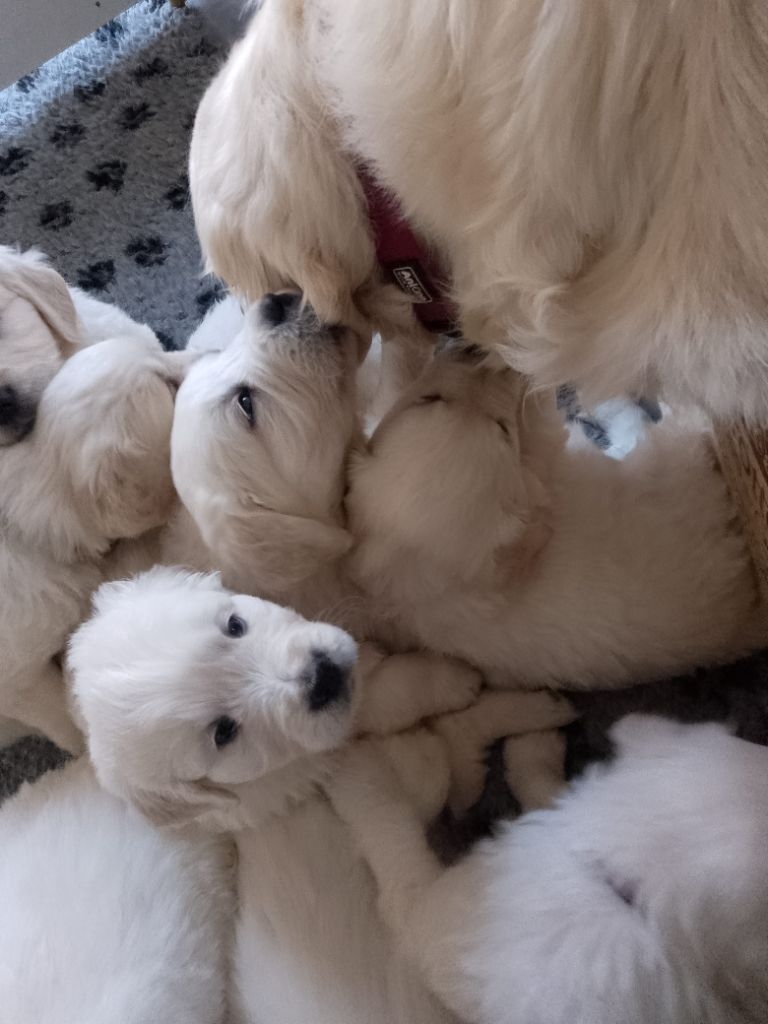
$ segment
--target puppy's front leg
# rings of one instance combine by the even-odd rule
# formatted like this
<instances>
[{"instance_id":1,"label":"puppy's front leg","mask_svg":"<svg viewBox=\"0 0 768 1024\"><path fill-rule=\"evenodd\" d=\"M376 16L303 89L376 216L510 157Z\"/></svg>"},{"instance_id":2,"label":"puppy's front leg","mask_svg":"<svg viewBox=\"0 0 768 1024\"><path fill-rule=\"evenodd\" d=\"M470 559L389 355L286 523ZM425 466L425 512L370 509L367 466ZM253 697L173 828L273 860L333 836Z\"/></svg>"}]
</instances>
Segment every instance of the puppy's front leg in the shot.
<instances>
[{"instance_id":1,"label":"puppy's front leg","mask_svg":"<svg viewBox=\"0 0 768 1024\"><path fill-rule=\"evenodd\" d=\"M550 806L565 787L565 766L566 743L562 734L552 729L508 738L504 745L505 778L510 789L520 804L523 812Z\"/></svg>"},{"instance_id":2,"label":"puppy's front leg","mask_svg":"<svg viewBox=\"0 0 768 1024\"><path fill-rule=\"evenodd\" d=\"M432 725L433 730L445 739L448 747L452 782L449 800L452 809L457 813L462 813L472 805L481 793L486 772L485 753L488 746L497 739L559 728L572 722L577 717L573 707L567 700L544 691L532 692L485 692L473 706L465 710L438 718Z\"/></svg>"},{"instance_id":3,"label":"puppy's front leg","mask_svg":"<svg viewBox=\"0 0 768 1024\"><path fill-rule=\"evenodd\" d=\"M358 732L384 735L410 728L424 718L469 707L478 696L482 681L479 672L461 661L425 652L391 655L386 655L372 643L361 644L358 662L362 693L358 717Z\"/></svg>"},{"instance_id":4,"label":"puppy's front leg","mask_svg":"<svg viewBox=\"0 0 768 1024\"><path fill-rule=\"evenodd\" d=\"M349 827L362 854L368 863L379 887L381 907L385 918L397 934L406 928L409 914L419 891L429 888L442 874L442 868L426 842L423 824L384 752L382 741L368 740L352 744L345 752L336 772L328 785L328 793L337 812Z\"/></svg>"}]
</instances>

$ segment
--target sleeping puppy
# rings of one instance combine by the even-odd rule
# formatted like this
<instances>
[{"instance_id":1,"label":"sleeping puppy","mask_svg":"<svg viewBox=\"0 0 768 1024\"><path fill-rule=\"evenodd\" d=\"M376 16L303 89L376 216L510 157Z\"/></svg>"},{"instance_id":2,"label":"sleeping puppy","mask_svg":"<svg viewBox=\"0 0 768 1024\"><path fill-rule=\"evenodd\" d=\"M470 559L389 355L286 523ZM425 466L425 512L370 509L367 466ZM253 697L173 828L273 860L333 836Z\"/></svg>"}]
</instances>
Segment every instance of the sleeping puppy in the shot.
<instances>
[{"instance_id":1,"label":"sleeping puppy","mask_svg":"<svg viewBox=\"0 0 768 1024\"><path fill-rule=\"evenodd\" d=\"M377 879L380 908L400 945L423 972L433 991L464 1019L483 1024L617 1024L760 1024L768 1013L767 949L768 919L768 749L732 737L719 725L686 726L635 714L613 728L616 762L594 769L551 809L524 816L444 873L426 845L422 823L386 761L371 743L349 748L329 786L334 806L349 824Z\"/></svg>"},{"instance_id":2,"label":"sleeping puppy","mask_svg":"<svg viewBox=\"0 0 768 1024\"><path fill-rule=\"evenodd\" d=\"M71 356L48 384L38 404L34 429L22 442L0 449L0 575L4 582L0 636L3 658L0 670L0 713L40 731L66 749L77 749L82 739L68 712L58 657L71 630L80 622L87 609L89 597L107 570L107 557L116 542L142 534L166 521L174 502L169 449L175 388L181 371L178 354L165 354L154 339L117 338L87 347Z\"/></svg>"},{"instance_id":3,"label":"sleeping puppy","mask_svg":"<svg viewBox=\"0 0 768 1024\"><path fill-rule=\"evenodd\" d=\"M562 427L555 427L546 395L531 396L515 420L506 415L520 378L466 358L461 348L447 348L380 424L367 449L352 462L347 509L355 544L349 571L380 609L402 617L426 647L463 658L480 667L491 686L611 688L674 674L702 664L734 658L764 642L750 560L735 524L725 485L714 465L703 430L667 421L621 463L587 445L564 447Z\"/></svg>"},{"instance_id":4,"label":"sleeping puppy","mask_svg":"<svg viewBox=\"0 0 768 1024\"><path fill-rule=\"evenodd\" d=\"M768 162L768 20L761 0L715 4L704 19L695 0L638 5L582 0L567 4L399 0L373 6L366 0L271 0L258 11L199 106L189 173L196 221L208 264L251 299L268 288L300 287L324 319L374 322L385 334L409 331L407 321L389 316L388 258L367 215L388 192L408 218L426 253L436 250L445 266L465 334L545 384L574 380L591 401L658 388L673 402L694 400L719 416L768 419L767 331L768 187L762 169ZM424 288L410 288L417 309Z\"/></svg>"},{"instance_id":5,"label":"sleeping puppy","mask_svg":"<svg viewBox=\"0 0 768 1024\"><path fill-rule=\"evenodd\" d=\"M0 930L0 1021L4 1024L56 1024L65 1020L83 1024L145 1024L157 1020L177 1024L225 1024L230 965L228 964L234 908L231 845L215 837L187 837L155 828L133 808L101 789L86 758L81 758L23 788L0 808L0 902L3 908L3 926Z\"/></svg>"},{"instance_id":6,"label":"sleeping puppy","mask_svg":"<svg viewBox=\"0 0 768 1024\"><path fill-rule=\"evenodd\" d=\"M356 729L382 733L412 726L426 715L463 708L477 696L479 676L461 664L443 660L437 675L432 656L415 654L370 662L346 632L322 622L309 622L287 608L225 590L217 577L159 568L129 582L105 584L95 596L95 615L72 636L68 659L77 718L82 722L97 777L107 790L134 803L155 822L236 831L239 876L235 979L243 1016L249 1021L442 1022L453 1020L406 965L372 908L374 894L369 874L323 793L338 751ZM434 737L419 731L385 741L394 764L410 778L410 791L425 820L441 807L448 788L447 766ZM555 727L572 717L566 704L545 695L505 694L506 706L496 708L496 729L512 731L525 715L543 728ZM421 674L435 675L431 687L416 685ZM414 760L429 769L419 775L409 767Z\"/></svg>"},{"instance_id":7,"label":"sleeping puppy","mask_svg":"<svg viewBox=\"0 0 768 1024\"><path fill-rule=\"evenodd\" d=\"M45 388L64 362L81 344L81 327L69 292L63 279L47 265L40 254L32 252L22 254L5 246L0 246L0 447L21 441L33 428L40 398Z\"/></svg>"}]
</instances>

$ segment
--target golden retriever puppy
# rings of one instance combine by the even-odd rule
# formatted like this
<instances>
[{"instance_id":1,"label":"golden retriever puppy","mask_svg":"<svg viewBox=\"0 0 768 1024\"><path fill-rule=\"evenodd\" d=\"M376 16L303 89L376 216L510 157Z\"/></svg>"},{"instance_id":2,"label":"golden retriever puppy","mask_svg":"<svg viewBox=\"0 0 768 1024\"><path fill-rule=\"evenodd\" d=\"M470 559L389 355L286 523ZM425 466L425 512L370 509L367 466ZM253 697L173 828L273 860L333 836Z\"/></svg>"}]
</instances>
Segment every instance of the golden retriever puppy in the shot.
<instances>
[{"instance_id":1,"label":"golden retriever puppy","mask_svg":"<svg viewBox=\"0 0 768 1024\"><path fill-rule=\"evenodd\" d=\"M191 185L197 225L210 267L251 298L270 287L300 286L323 318L352 322L355 316L394 333L410 330L406 314L391 315L392 278L399 279L418 313L433 295L419 267L435 252L443 263L465 336L500 351L512 365L549 384L572 380L594 399L657 387L670 399L693 399L718 415L768 419L768 184L763 169L768 160L768 16L762 0L702 5L694 0L650 0L642 5L589 0L564 3L457 0L399 0L373 5L366 0L266 0L200 105L191 153ZM405 214L422 250L393 265L387 196Z\"/></svg>"},{"instance_id":2,"label":"golden retriever puppy","mask_svg":"<svg viewBox=\"0 0 768 1024\"><path fill-rule=\"evenodd\" d=\"M649 438L623 461L610 460L591 446L558 444L544 394L523 405L516 422L504 415L520 379L513 372L493 370L447 348L378 426L366 451L353 460L346 506L355 543L349 572L382 610L388 607L407 622L423 645L476 663L491 684L506 687L613 687L676 674L704 663L734 658L764 642L751 563L704 431L672 422L655 428Z\"/></svg>"},{"instance_id":3,"label":"golden retriever puppy","mask_svg":"<svg viewBox=\"0 0 768 1024\"><path fill-rule=\"evenodd\" d=\"M0 449L0 577L5 581L0 606L0 646L4 655L0 669L0 714L37 729L68 750L79 748L80 735L69 715L58 657L68 636L87 611L89 596L107 570L107 555L121 538L133 538L165 522L173 506L174 494L170 471L170 437L175 387L180 373L178 355L164 353L156 340L117 338L89 346L72 355L48 384L38 403L34 429L22 442Z\"/></svg>"},{"instance_id":4,"label":"golden retriever puppy","mask_svg":"<svg viewBox=\"0 0 768 1024\"><path fill-rule=\"evenodd\" d=\"M359 729L383 733L416 725L422 717L470 705L477 695L477 672L444 658L439 683L428 694L416 684L425 659L418 653L367 664L350 635L329 623L306 620L288 608L225 589L217 576L161 567L128 582L105 584L95 596L93 617L74 634L69 651L73 695L98 779L108 791L135 804L156 823L233 832L238 851L238 907L232 988L244 1021L453 1024L455 1018L431 994L389 935L376 909L373 881L354 842L324 795L341 749ZM382 741L396 771L410 781L408 791L423 821L439 811L447 793L448 773L440 742L423 728ZM568 704L547 694L491 694L505 703L495 706L495 726L501 732L532 723L550 729L571 719Z\"/></svg>"},{"instance_id":5,"label":"golden retriever puppy","mask_svg":"<svg viewBox=\"0 0 768 1024\"><path fill-rule=\"evenodd\" d=\"M71 296L63 279L47 265L40 254L33 252L21 253L0 245L0 447L12 444L24 438L33 428L39 402L44 389L64 362L81 343L81 327Z\"/></svg>"}]
</instances>

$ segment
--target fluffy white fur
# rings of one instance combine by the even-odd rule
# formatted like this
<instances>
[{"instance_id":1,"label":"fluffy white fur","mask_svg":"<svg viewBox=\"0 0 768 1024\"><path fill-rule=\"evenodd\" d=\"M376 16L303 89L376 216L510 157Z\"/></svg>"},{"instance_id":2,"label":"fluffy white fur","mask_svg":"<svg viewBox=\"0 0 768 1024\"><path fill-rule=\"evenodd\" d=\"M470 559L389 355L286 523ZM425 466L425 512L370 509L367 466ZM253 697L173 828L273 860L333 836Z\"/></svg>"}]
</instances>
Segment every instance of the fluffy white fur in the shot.
<instances>
[{"instance_id":1,"label":"fluffy white fur","mask_svg":"<svg viewBox=\"0 0 768 1024\"><path fill-rule=\"evenodd\" d=\"M467 337L497 348L516 366L549 383L572 379L597 399L660 386L671 399L694 399L721 416L768 417L768 348L766 342L768 235L768 77L768 15L762 0L724 0L702 9L697 0L656 0L640 5L588 0L565 3L452 0L398 1L372 6L367 0L266 0L200 105L192 144L191 181L196 221L209 264L251 299L276 286L300 286L324 318L363 319L396 336L416 329L401 309L393 316L391 287L383 285L353 164L362 158L399 198L417 230L442 253L448 265Z\"/></svg>"},{"instance_id":2,"label":"fluffy white fur","mask_svg":"<svg viewBox=\"0 0 768 1024\"><path fill-rule=\"evenodd\" d=\"M234 908L230 845L215 838L189 837L157 830L133 808L102 790L85 758L24 787L0 809L0 900L3 926L0 930L0 1023L5 1024L107 1024L148 1024L151 1020L174 1024L225 1024L229 959Z\"/></svg>"},{"instance_id":3,"label":"fluffy white fur","mask_svg":"<svg viewBox=\"0 0 768 1024\"><path fill-rule=\"evenodd\" d=\"M330 786L334 805L350 825L377 878L381 908L397 938L438 995L464 1019L481 1024L617 1024L757 1024L767 1018L768 994L765 969L768 926L768 868L764 854L768 837L768 750L731 737L720 725L681 726L659 719L631 716L614 728L618 759L607 767L596 768L553 808L523 817L445 872L426 846L422 825L394 775L372 745L352 747Z\"/></svg>"},{"instance_id":4,"label":"fluffy white fur","mask_svg":"<svg viewBox=\"0 0 768 1024\"><path fill-rule=\"evenodd\" d=\"M384 659L356 647L350 636L334 626L307 621L288 609L225 590L216 576L195 576L173 569L157 569L131 582L104 584L95 598L95 616L74 634L69 654L74 696L98 777L107 789L131 800L157 821L237 829L239 906L235 960L237 992L248 1022L336 1021L338 1023L454 1020L429 994L390 939L373 907L372 879L323 793L339 747L356 728L383 733L412 725L426 715L462 708L476 697L479 679L461 664L436 660L419 654ZM421 816L427 818L442 806L448 790L448 763L437 740L422 731L386 740L388 755L406 779ZM504 694L505 706L494 708L497 733L513 732L526 714L544 729L570 719L568 706L546 695ZM319 681L318 657L337 666L344 683L325 705L311 709L312 694ZM232 742L217 746L216 729L224 715L240 726ZM229 623L235 614L245 628L233 637Z\"/></svg>"},{"instance_id":5,"label":"fluffy white fur","mask_svg":"<svg viewBox=\"0 0 768 1024\"><path fill-rule=\"evenodd\" d=\"M181 369L177 355L163 353L154 337L119 337L84 348L70 357L48 384L39 402L34 430L23 442L0 449L0 573L4 586L0 614L0 643L4 655L0 675L0 713L43 732L66 749L77 749L81 737L68 715L61 671L53 659L64 648L67 636L87 612L89 594L108 571L106 557L117 540L138 536L167 520L174 498L170 469L170 440L174 391Z\"/></svg>"},{"instance_id":6,"label":"fluffy white fur","mask_svg":"<svg viewBox=\"0 0 768 1024\"><path fill-rule=\"evenodd\" d=\"M737 656L763 640L750 561L702 428L672 421L654 428L644 443L621 462L607 459L589 444L567 446L551 400L541 394L519 404L520 377L479 364L461 349L443 351L377 428L365 453L354 457L346 506L356 545L351 557L353 578L374 598L378 609L404 619L424 645L478 664L493 686L533 687L559 685L582 687L625 685ZM510 407L522 410L515 420L507 415Z\"/></svg>"}]
</instances>

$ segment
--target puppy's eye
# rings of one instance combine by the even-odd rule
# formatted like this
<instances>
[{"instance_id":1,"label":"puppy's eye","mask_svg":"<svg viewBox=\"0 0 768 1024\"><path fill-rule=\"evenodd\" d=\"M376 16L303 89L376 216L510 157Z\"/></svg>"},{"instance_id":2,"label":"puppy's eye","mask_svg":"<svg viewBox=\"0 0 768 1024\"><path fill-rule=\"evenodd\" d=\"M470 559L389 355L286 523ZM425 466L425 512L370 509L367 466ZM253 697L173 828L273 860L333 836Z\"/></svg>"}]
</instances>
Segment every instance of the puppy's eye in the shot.
<instances>
[{"instance_id":1,"label":"puppy's eye","mask_svg":"<svg viewBox=\"0 0 768 1024\"><path fill-rule=\"evenodd\" d=\"M239 732L239 727L238 723L228 716L222 716L213 723L213 729L214 741L217 748L220 749L230 744L236 739Z\"/></svg>"},{"instance_id":2,"label":"puppy's eye","mask_svg":"<svg viewBox=\"0 0 768 1024\"><path fill-rule=\"evenodd\" d=\"M232 614L227 621L225 631L227 636L234 638L239 638L245 635L247 631L247 625L243 619L236 614Z\"/></svg>"},{"instance_id":3,"label":"puppy's eye","mask_svg":"<svg viewBox=\"0 0 768 1024\"><path fill-rule=\"evenodd\" d=\"M440 394L429 394L420 397L420 404L431 404L444 400Z\"/></svg>"},{"instance_id":4,"label":"puppy's eye","mask_svg":"<svg viewBox=\"0 0 768 1024\"><path fill-rule=\"evenodd\" d=\"M239 409L246 418L250 425L253 425L255 416L253 397L252 390L246 386L241 386L236 393L236 402Z\"/></svg>"},{"instance_id":5,"label":"puppy's eye","mask_svg":"<svg viewBox=\"0 0 768 1024\"><path fill-rule=\"evenodd\" d=\"M507 424L503 420L499 419L495 421L499 427L506 438L509 439L510 437L510 433Z\"/></svg>"}]
</instances>

